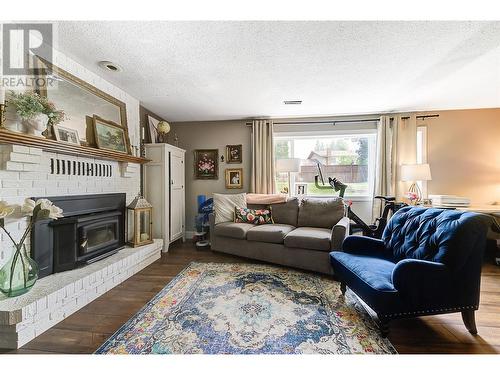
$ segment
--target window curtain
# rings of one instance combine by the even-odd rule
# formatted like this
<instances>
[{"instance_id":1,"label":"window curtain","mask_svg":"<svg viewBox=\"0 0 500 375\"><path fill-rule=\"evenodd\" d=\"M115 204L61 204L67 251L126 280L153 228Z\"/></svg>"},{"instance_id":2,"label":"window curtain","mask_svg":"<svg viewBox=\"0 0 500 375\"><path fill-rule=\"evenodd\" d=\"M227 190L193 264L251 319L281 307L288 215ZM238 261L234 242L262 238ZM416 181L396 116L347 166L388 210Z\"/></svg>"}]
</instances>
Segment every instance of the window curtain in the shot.
<instances>
[{"instance_id":1,"label":"window curtain","mask_svg":"<svg viewBox=\"0 0 500 375\"><path fill-rule=\"evenodd\" d=\"M391 196L395 195L396 189L397 161L397 145L399 117L395 117L391 120L390 116L381 116L377 128L377 139L375 167L374 196L380 195L383 196ZM380 216L381 203L379 199L374 199L372 207L372 216L373 220Z\"/></svg>"},{"instance_id":2,"label":"window curtain","mask_svg":"<svg viewBox=\"0 0 500 375\"><path fill-rule=\"evenodd\" d=\"M275 175L274 162L273 128L273 122L270 120L254 120L252 124L252 163L251 184L250 188L252 193L273 194L275 190L274 175Z\"/></svg>"},{"instance_id":3,"label":"window curtain","mask_svg":"<svg viewBox=\"0 0 500 375\"><path fill-rule=\"evenodd\" d=\"M398 152L398 171L402 164L416 164L417 138L417 134L416 115L414 114L405 116L406 118L399 120L399 127L397 140L398 144L397 148ZM396 182L396 190L395 195L398 201L401 201L407 193L412 182L403 182L398 179Z\"/></svg>"},{"instance_id":4,"label":"window curtain","mask_svg":"<svg viewBox=\"0 0 500 375\"><path fill-rule=\"evenodd\" d=\"M385 196L395 196L398 201L402 200L411 183L399 181L399 170L402 164L414 164L416 160L416 114L407 116L395 115L392 119L388 116L381 116L377 128L377 137L376 160L374 191L374 196L380 195ZM374 199L372 209L372 216L373 220L380 216L381 202Z\"/></svg>"}]
</instances>

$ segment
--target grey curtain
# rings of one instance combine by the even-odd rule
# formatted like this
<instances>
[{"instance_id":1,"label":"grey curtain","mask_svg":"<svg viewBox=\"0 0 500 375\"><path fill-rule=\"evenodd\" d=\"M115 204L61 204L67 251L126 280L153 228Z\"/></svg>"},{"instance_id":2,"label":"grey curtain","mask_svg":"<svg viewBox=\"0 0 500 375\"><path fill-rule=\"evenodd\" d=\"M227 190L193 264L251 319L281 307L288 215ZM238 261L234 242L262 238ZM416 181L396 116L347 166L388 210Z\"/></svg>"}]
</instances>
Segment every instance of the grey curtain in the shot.
<instances>
[{"instance_id":1,"label":"grey curtain","mask_svg":"<svg viewBox=\"0 0 500 375\"><path fill-rule=\"evenodd\" d=\"M275 173L274 164L273 126L272 120L254 120L252 126L252 163L251 184L250 188L252 193L273 194L275 190L274 177Z\"/></svg>"},{"instance_id":2,"label":"grey curtain","mask_svg":"<svg viewBox=\"0 0 500 375\"><path fill-rule=\"evenodd\" d=\"M377 137L375 177L374 186L374 196L381 195L390 196L394 196L396 192L397 158L397 144L399 121L399 117L394 117L392 121L389 116L381 116L377 128ZM379 216L380 210L380 200L374 198L372 208L372 216L373 220Z\"/></svg>"}]
</instances>

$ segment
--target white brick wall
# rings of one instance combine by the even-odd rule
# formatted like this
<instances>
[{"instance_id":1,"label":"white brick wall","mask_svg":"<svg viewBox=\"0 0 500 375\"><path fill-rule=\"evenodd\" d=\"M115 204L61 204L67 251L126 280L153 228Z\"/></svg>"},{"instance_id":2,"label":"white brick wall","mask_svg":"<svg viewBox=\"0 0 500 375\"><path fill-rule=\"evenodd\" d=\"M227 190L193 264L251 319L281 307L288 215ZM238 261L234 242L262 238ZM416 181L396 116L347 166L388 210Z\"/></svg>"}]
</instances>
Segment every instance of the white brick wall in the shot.
<instances>
[{"instance_id":1,"label":"white brick wall","mask_svg":"<svg viewBox=\"0 0 500 375\"><path fill-rule=\"evenodd\" d=\"M39 149L16 145L11 146L3 145L0 149L0 200L6 200L11 203L21 203L27 197L109 193L114 192L127 194L127 204L140 190L140 175L139 168L123 166L117 162L97 160L95 162L108 163L113 167L113 177L99 177L56 175L49 174L51 157L59 157L66 160L95 161L91 158L74 157L43 152ZM58 51L54 51L54 64L124 102L127 108L127 120L131 144L136 147L139 142L139 101L130 95L97 75ZM3 232L0 236L0 268L8 259L13 248ZM9 223L9 227L14 237L19 238L26 224L22 223Z\"/></svg>"},{"instance_id":2,"label":"white brick wall","mask_svg":"<svg viewBox=\"0 0 500 375\"><path fill-rule=\"evenodd\" d=\"M95 299L161 257L161 250L163 243L160 239L152 244L137 248L126 248L108 258L79 269L51 275L39 281L30 293L21 296L8 299L0 299L0 348L9 348L14 349L20 347Z\"/></svg>"}]
</instances>

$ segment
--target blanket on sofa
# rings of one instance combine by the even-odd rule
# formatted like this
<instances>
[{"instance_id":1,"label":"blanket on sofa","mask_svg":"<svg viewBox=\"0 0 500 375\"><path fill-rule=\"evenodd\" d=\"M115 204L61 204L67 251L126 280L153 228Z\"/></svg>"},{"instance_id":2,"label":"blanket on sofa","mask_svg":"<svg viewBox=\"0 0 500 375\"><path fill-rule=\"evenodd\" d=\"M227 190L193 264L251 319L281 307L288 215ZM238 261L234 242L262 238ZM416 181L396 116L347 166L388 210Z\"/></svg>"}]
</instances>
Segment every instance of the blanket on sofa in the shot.
<instances>
[{"instance_id":1,"label":"blanket on sofa","mask_svg":"<svg viewBox=\"0 0 500 375\"><path fill-rule=\"evenodd\" d=\"M265 194L247 193L246 198L247 204L264 205L274 204L279 203L285 203L287 200L287 195L285 194Z\"/></svg>"}]
</instances>

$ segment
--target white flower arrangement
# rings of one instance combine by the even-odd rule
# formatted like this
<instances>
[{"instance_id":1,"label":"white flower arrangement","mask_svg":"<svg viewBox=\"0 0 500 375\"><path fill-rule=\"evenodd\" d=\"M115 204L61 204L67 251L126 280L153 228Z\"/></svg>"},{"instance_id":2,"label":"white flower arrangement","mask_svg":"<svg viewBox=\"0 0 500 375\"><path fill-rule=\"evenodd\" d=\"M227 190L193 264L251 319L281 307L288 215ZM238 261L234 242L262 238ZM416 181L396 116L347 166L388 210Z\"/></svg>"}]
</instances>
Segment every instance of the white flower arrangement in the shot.
<instances>
[{"instance_id":1,"label":"white flower arrangement","mask_svg":"<svg viewBox=\"0 0 500 375\"><path fill-rule=\"evenodd\" d=\"M4 201L0 201L0 227L6 234L19 252L21 248L36 222L40 220L49 219L57 219L63 217L63 210L55 205L48 199L39 199L35 202L34 200L27 198L22 206L16 205L11 205ZM27 217L31 218L28 225L20 240L16 242L9 232L5 229L5 220L10 217L14 218Z\"/></svg>"}]
</instances>

